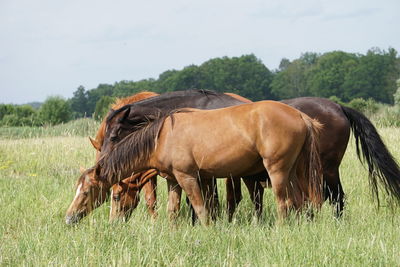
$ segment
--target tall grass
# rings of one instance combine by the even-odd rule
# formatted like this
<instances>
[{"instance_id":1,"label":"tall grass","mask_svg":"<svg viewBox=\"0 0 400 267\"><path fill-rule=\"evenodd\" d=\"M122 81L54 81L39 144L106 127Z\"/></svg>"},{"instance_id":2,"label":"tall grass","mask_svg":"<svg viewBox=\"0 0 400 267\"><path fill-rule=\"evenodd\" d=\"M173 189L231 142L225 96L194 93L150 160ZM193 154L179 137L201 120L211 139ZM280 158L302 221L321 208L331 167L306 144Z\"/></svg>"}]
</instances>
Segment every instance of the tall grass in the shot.
<instances>
[{"instance_id":1,"label":"tall grass","mask_svg":"<svg viewBox=\"0 0 400 267\"><path fill-rule=\"evenodd\" d=\"M276 224L276 210L273 193L268 189L264 199L265 204L264 219L258 223L252 216L253 207L246 192L232 223L228 223L225 214L214 224L208 227L191 226L186 205L182 205L181 215L175 225L168 222L166 212L166 182L159 178L158 201L159 218L152 222L143 201L127 223L112 224L108 222L109 203L105 204L73 228L64 224L65 212L74 195L74 185L79 175L79 166L91 167L94 160L94 151L86 137L74 135L64 136L53 136L45 134L46 137L14 138L0 139L0 265L18 265L41 266L47 265L72 266L115 266L119 265L146 266L264 266L269 265L294 266L397 266L400 262L400 252L399 209L392 210L383 200L380 209L370 195L366 171L357 160L354 149L354 140L351 140L340 170L344 189L347 194L347 207L342 221L334 218L330 206L326 203L311 223L306 220L289 222L282 225ZM400 128L383 128L379 130L396 159L400 159ZM222 179L219 183L220 197L225 201L225 191Z\"/></svg>"},{"instance_id":2,"label":"tall grass","mask_svg":"<svg viewBox=\"0 0 400 267\"><path fill-rule=\"evenodd\" d=\"M99 122L89 118L85 118L68 122L64 124L60 124L53 126L29 127L28 126L14 127L0 127L0 138L6 139L25 138L52 137L50 136L87 136L95 134L99 126Z\"/></svg>"}]
</instances>

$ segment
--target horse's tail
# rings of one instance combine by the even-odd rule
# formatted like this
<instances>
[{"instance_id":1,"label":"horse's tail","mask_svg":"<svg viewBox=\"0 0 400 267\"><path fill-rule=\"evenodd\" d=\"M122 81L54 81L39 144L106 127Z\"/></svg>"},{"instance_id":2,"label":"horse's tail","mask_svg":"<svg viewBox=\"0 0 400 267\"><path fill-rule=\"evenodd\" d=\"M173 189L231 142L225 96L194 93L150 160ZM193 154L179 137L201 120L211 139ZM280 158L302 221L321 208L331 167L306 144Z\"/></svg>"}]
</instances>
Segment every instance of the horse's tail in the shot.
<instances>
[{"instance_id":1,"label":"horse's tail","mask_svg":"<svg viewBox=\"0 0 400 267\"><path fill-rule=\"evenodd\" d=\"M355 138L357 155L360 161L367 163L369 172L369 180L373 195L375 195L379 204L378 181L382 184L386 192L394 199L398 202L400 202L400 171L399 166L385 145L373 124L372 124L370 120L361 113L351 108L347 107L341 106L342 110L350 123Z\"/></svg>"},{"instance_id":2,"label":"horse's tail","mask_svg":"<svg viewBox=\"0 0 400 267\"><path fill-rule=\"evenodd\" d=\"M301 115L307 127L307 135L300 155L302 159L303 164L301 171L298 175L308 176L304 178L308 181L307 186L307 192L309 201L316 207L320 207L323 202L323 177L322 166L320 158L319 147L319 140L320 132L322 128L322 124L306 115L307 114L302 113Z\"/></svg>"}]
</instances>

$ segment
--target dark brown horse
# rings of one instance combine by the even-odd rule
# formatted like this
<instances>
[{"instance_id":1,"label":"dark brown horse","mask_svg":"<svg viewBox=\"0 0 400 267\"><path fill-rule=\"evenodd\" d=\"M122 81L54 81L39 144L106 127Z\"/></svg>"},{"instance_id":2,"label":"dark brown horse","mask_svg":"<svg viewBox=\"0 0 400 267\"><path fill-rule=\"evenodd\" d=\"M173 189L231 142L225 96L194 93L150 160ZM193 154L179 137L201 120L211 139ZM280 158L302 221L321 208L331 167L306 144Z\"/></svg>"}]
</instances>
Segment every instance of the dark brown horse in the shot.
<instances>
[{"instance_id":1,"label":"dark brown horse","mask_svg":"<svg viewBox=\"0 0 400 267\"><path fill-rule=\"evenodd\" d=\"M173 116L166 115L161 112L156 116L151 110L136 114L136 120L143 122L121 141L110 150L104 142L98 167L100 175L97 179L112 184L117 182L127 174L149 169L155 169L175 179L188 196L198 217L202 223L207 224L209 207L203 198L198 180L207 181L214 177L238 177L252 175L267 170L276 196L280 218L286 217L289 210L301 210L308 201L316 207L320 207L322 200L322 177L317 138L321 125L303 113L284 104L271 101L260 102L213 110L188 110L174 112ZM129 120L121 120L122 125L129 128L132 122Z\"/></svg>"},{"instance_id":2,"label":"dark brown horse","mask_svg":"<svg viewBox=\"0 0 400 267\"><path fill-rule=\"evenodd\" d=\"M368 166L370 186L379 204L378 189L378 182L382 185L387 194L397 202L400 200L400 170L398 165L382 140L373 124L363 114L348 107L342 106L327 99L312 97L303 97L281 101L303 112L322 123L324 126L321 132L320 141L320 155L323 168L324 186L324 194L325 200L329 200L336 208L336 216L340 217L344 208L344 193L340 179L339 172L339 167L347 146L351 129L355 137L357 153L360 160ZM228 206L231 210L228 214L232 214L235 208L242 198L240 182L228 178L227 183L227 194ZM260 184L260 181L266 181L264 176L260 175L258 181L243 179L248 188L252 198L258 208L258 214L260 214L262 207L263 188Z\"/></svg>"}]
</instances>

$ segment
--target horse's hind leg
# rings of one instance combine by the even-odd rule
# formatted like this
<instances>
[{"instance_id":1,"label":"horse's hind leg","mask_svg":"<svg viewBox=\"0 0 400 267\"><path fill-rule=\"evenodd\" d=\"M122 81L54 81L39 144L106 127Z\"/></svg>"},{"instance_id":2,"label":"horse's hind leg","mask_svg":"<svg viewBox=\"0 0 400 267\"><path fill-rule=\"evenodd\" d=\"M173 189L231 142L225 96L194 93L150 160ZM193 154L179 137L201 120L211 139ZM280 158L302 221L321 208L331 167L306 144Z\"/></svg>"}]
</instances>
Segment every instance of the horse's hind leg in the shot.
<instances>
[{"instance_id":1,"label":"horse's hind leg","mask_svg":"<svg viewBox=\"0 0 400 267\"><path fill-rule=\"evenodd\" d=\"M203 225L208 225L208 210L205 205L202 195L200 186L197 178L194 177L197 175L192 175L176 171L174 171L174 175L177 181L188 197L196 213L198 218Z\"/></svg>"},{"instance_id":2,"label":"horse's hind leg","mask_svg":"<svg viewBox=\"0 0 400 267\"><path fill-rule=\"evenodd\" d=\"M240 179L232 178L232 177L226 179L227 208L228 216L228 221L231 222L233 217L233 215L237 206L240 202L242 198L241 189L241 183Z\"/></svg>"},{"instance_id":3,"label":"horse's hind leg","mask_svg":"<svg viewBox=\"0 0 400 267\"><path fill-rule=\"evenodd\" d=\"M180 208L181 194L182 190L179 184L175 181L168 179L167 178L168 194L168 199L167 210L169 217L170 220L175 220L178 214Z\"/></svg>"},{"instance_id":4,"label":"horse's hind leg","mask_svg":"<svg viewBox=\"0 0 400 267\"><path fill-rule=\"evenodd\" d=\"M283 221L288 215L289 211L293 210L297 210L301 207L301 203L300 203L298 198L295 198L293 190L293 185L290 183L289 178L291 172L285 168L278 168L274 166L270 166L264 162L264 166L265 165L268 171L271 182L271 185L276 198L277 206L279 221Z\"/></svg>"},{"instance_id":5,"label":"horse's hind leg","mask_svg":"<svg viewBox=\"0 0 400 267\"><path fill-rule=\"evenodd\" d=\"M324 181L324 196L325 200L329 199L330 204L334 206L335 210L335 215L338 219L342 216L345 203L344 202L344 192L341 183L340 179L338 166L334 168L329 168L324 169L324 175L323 173Z\"/></svg>"},{"instance_id":6,"label":"horse's hind leg","mask_svg":"<svg viewBox=\"0 0 400 267\"><path fill-rule=\"evenodd\" d=\"M148 211L152 217L153 218L157 217L157 212L155 211L156 203L156 195L157 179L157 175L154 175L143 187L145 198L148 209Z\"/></svg>"}]
</instances>

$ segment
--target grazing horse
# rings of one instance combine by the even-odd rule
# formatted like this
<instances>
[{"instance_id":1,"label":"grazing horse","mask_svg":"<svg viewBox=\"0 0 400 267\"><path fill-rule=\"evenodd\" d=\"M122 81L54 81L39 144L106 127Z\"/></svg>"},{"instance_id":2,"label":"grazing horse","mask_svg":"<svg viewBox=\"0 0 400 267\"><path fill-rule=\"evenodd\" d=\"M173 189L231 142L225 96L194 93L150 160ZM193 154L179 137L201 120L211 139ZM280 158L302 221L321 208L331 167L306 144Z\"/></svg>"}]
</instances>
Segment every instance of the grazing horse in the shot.
<instances>
[{"instance_id":1,"label":"grazing horse","mask_svg":"<svg viewBox=\"0 0 400 267\"><path fill-rule=\"evenodd\" d=\"M259 102L212 110L203 110L189 109L172 112L159 112L155 115L154 110L141 109L128 111L135 113L134 120L122 118L118 132L122 128L129 129L130 134L111 149L104 142L96 170L97 180L114 185L127 174L150 169L155 169L173 178L186 193L201 223L208 224L209 204L203 199L198 179L206 183L215 177L239 177L253 175L267 170L277 202L279 218L285 218L290 210L301 211L307 202L318 208L322 203L322 173L318 148L318 132L322 125L301 112L282 103L271 101Z\"/></svg>"},{"instance_id":2,"label":"grazing horse","mask_svg":"<svg viewBox=\"0 0 400 267\"><path fill-rule=\"evenodd\" d=\"M346 150L351 130L355 136L356 142L357 154L360 160L367 163L371 188L379 203L377 192L377 183L380 182L384 187L387 193L395 199L399 200L400 194L400 171L396 162L384 144L373 124L362 114L350 108L335 103L327 99L314 97L304 97L285 100L283 102L305 113L312 118L316 119L324 125L321 131L320 144L320 155L323 168L324 188L324 198L330 202L335 208L335 214L338 218L343 214L345 196L340 179L339 172L339 167ZM242 178L250 193L250 196L254 204L257 216L262 213L262 201L264 189L261 185L268 181L268 174L265 172L255 176ZM226 180L228 219L230 222L236 207L242 198L240 180L229 178ZM127 194L119 189L117 197L125 200L119 203L121 207L117 207L121 212L128 209L127 205L134 203L131 198L136 195L132 192ZM251 101L235 94L224 93L246 103L250 103ZM111 209L117 208L114 204Z\"/></svg>"},{"instance_id":3,"label":"grazing horse","mask_svg":"<svg viewBox=\"0 0 400 267\"><path fill-rule=\"evenodd\" d=\"M66 221L68 224L77 222L83 217L95 208L103 202L94 201L97 199L106 199L108 195L108 189L109 185L99 187L97 183L93 180L95 174L93 167L86 170L81 170L81 175L77 183L77 189L76 196L67 210L67 216ZM157 174L155 174L147 183L142 186L144 189L146 202L147 204L149 213L153 216L155 216L156 193L155 189L156 185L156 178ZM157 93L149 92L140 92L140 93L127 97L117 99L113 105L112 103L110 114L113 110L118 109L128 104L159 95ZM97 132L95 139L89 138L91 143L96 150L96 162L97 162L104 139L107 115L102 121ZM125 185L129 183L132 180L130 176L126 181L121 181L120 185L114 185L115 192L118 192L120 188L125 188ZM129 205L134 201L127 203L128 199L124 204ZM97 188L94 190L90 187ZM123 210L128 213L127 209Z\"/></svg>"},{"instance_id":4,"label":"grazing horse","mask_svg":"<svg viewBox=\"0 0 400 267\"><path fill-rule=\"evenodd\" d=\"M97 150L99 154L104 141L109 144L112 149L112 144L117 143L130 132L123 131L124 129L118 126L120 120L128 118L133 122L135 119L135 113L129 113L135 108L138 110L156 110L170 111L177 108L192 107L203 109L212 109L242 104L244 103L230 96L224 94L206 90L189 90L185 91L179 91L167 93L158 96L150 97L145 99L122 107L110 113L103 122L100 128L95 140L91 140L93 145ZM111 185L104 184L100 187L91 183L96 172L91 168L85 175L88 179L79 178L77 194L85 194L87 198L89 193L98 196L108 195L109 190ZM181 189L175 181L168 180L169 202L168 210L170 214L176 214L179 209L179 205ZM84 197L74 199L67 211L66 218L67 224L77 223L82 217L77 213L85 209L85 205L89 205L87 201L82 201ZM148 183L144 185L145 192L149 207L149 212L154 211L154 205L150 203L155 203L155 192L156 174L152 180ZM127 188L121 184L118 190L113 191L114 204L118 202L117 199L121 199L121 195L129 197L133 194L127 194L120 188ZM98 199L91 197L90 199L97 204L90 203L91 207L100 205L106 199ZM96 190L102 190L107 192L103 194L99 194ZM216 186L214 189L214 196L217 198ZM130 199L124 203L133 203ZM217 199L213 205L218 206ZM127 210L121 207L120 211ZM105 128L113 129L109 131ZM130 177L130 173L125 177ZM125 182L129 183L129 179ZM79 214L87 214L87 212Z\"/></svg>"}]
</instances>

